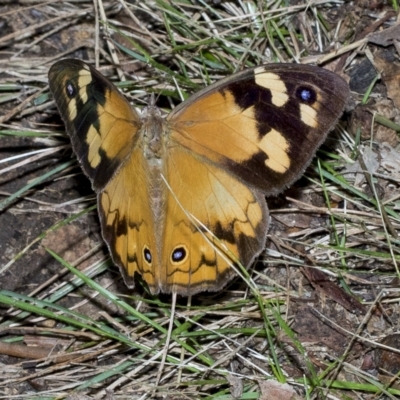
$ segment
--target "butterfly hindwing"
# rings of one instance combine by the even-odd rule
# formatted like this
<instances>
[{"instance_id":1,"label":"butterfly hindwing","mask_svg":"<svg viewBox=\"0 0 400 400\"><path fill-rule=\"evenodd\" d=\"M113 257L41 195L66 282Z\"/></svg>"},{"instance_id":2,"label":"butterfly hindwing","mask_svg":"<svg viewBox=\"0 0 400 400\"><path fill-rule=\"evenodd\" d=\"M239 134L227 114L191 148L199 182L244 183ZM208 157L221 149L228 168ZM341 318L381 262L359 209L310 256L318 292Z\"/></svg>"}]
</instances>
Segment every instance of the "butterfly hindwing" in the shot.
<instances>
[{"instance_id":1,"label":"butterfly hindwing","mask_svg":"<svg viewBox=\"0 0 400 400\"><path fill-rule=\"evenodd\" d=\"M234 266L243 265L248 266L264 248L268 222L268 214L265 199L261 193L246 186L228 172L205 161L181 147L176 146L170 148L166 157L165 176L168 187L165 192L166 198L166 207L161 259L161 270L160 289L164 292L175 292L187 295L207 290L218 290L235 275Z\"/></svg>"},{"instance_id":2,"label":"butterfly hindwing","mask_svg":"<svg viewBox=\"0 0 400 400\"><path fill-rule=\"evenodd\" d=\"M134 276L136 272L140 274L153 292L158 292L159 281L158 272L160 264L158 256L155 233L157 229L155 222L155 216L151 208L152 203L151 194L151 175L141 148L136 148L105 188L99 195L98 206L104 240L108 245L115 264L119 266L126 284L130 287L134 286Z\"/></svg>"}]
</instances>

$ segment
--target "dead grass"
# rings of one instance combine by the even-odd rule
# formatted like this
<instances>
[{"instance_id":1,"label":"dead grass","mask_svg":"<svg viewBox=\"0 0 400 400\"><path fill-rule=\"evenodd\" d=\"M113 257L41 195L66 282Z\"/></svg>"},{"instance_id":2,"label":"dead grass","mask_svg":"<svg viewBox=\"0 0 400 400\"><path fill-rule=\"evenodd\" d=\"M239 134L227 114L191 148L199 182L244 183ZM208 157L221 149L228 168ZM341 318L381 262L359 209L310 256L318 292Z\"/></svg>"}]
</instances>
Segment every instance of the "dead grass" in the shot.
<instances>
[{"instance_id":1,"label":"dead grass","mask_svg":"<svg viewBox=\"0 0 400 400\"><path fill-rule=\"evenodd\" d=\"M222 2L182 1L107 2L97 1L37 1L3 2L0 6L0 253L1 286L0 399L54 399L71 398L143 399L156 398L179 399L398 399L398 381L382 373L393 364L381 363L380 340L398 330L399 308L399 182L398 100L391 83L396 82L396 42L376 44L370 33L388 29L396 24L397 2L329 1ZM126 290L109 258L100 236L93 193L71 154L69 141L48 90L47 71L53 62L63 57L74 57L94 62L102 72L125 90L128 97L139 107L147 103L150 93L157 93L160 106L169 109L200 88L245 67L272 62L322 63L351 81L352 94L345 116L301 181L277 199L270 199L272 225L266 249L244 282L239 279L220 293L198 295L190 301L179 299L173 318L171 338L165 354L167 331L171 315L171 297L149 295L140 285L134 292ZM391 342L392 358L398 360L399 349ZM275 394L271 394L271 383L278 383ZM159 366L166 353L165 365Z\"/></svg>"}]
</instances>

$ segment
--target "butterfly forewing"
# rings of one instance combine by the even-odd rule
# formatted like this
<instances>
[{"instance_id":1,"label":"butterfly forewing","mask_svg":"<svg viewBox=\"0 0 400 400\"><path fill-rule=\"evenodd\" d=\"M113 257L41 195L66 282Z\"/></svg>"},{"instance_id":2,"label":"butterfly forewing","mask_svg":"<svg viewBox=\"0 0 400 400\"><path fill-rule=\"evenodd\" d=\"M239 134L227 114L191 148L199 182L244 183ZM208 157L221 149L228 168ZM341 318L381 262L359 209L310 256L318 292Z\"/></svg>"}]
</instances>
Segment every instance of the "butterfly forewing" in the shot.
<instances>
[{"instance_id":1,"label":"butterfly forewing","mask_svg":"<svg viewBox=\"0 0 400 400\"><path fill-rule=\"evenodd\" d=\"M59 110L72 141L72 145L86 175L91 179L93 186L96 191L102 190L133 150L138 139L138 134L141 124L140 117L123 96L106 78L93 68L79 60L70 59L57 62L49 70L49 84Z\"/></svg>"},{"instance_id":2,"label":"butterfly forewing","mask_svg":"<svg viewBox=\"0 0 400 400\"><path fill-rule=\"evenodd\" d=\"M320 68L305 65L277 64L257 67L234 75L203 90L181 105L167 117L171 128L171 138L192 151L227 169L246 183L262 190L266 195L277 194L299 177L310 163L315 152L342 113L348 94L348 88L346 82L336 74Z\"/></svg>"}]
</instances>

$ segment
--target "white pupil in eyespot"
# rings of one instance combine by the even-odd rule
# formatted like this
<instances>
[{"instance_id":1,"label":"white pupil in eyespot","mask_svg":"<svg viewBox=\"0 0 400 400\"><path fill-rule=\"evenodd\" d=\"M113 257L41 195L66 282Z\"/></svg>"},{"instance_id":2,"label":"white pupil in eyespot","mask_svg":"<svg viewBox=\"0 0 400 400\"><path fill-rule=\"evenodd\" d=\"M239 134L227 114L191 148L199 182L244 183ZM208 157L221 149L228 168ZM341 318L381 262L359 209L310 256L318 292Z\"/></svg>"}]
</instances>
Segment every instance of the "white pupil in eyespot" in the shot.
<instances>
[{"instance_id":1,"label":"white pupil in eyespot","mask_svg":"<svg viewBox=\"0 0 400 400\"><path fill-rule=\"evenodd\" d=\"M180 261L185 258L186 252L184 249L185 248L180 247L180 248L175 249L172 254L172 259L175 263L176 262Z\"/></svg>"},{"instance_id":2,"label":"white pupil in eyespot","mask_svg":"<svg viewBox=\"0 0 400 400\"><path fill-rule=\"evenodd\" d=\"M151 263L152 259L151 253L149 249L145 249L144 252L144 256L147 262L150 263Z\"/></svg>"},{"instance_id":3,"label":"white pupil in eyespot","mask_svg":"<svg viewBox=\"0 0 400 400\"><path fill-rule=\"evenodd\" d=\"M67 95L70 97L73 97L75 94L75 87L70 83L69 82L66 86Z\"/></svg>"},{"instance_id":4,"label":"white pupil in eyespot","mask_svg":"<svg viewBox=\"0 0 400 400\"><path fill-rule=\"evenodd\" d=\"M302 100L306 102L308 102L311 98L311 94L310 90L307 89L303 89L300 94Z\"/></svg>"}]
</instances>

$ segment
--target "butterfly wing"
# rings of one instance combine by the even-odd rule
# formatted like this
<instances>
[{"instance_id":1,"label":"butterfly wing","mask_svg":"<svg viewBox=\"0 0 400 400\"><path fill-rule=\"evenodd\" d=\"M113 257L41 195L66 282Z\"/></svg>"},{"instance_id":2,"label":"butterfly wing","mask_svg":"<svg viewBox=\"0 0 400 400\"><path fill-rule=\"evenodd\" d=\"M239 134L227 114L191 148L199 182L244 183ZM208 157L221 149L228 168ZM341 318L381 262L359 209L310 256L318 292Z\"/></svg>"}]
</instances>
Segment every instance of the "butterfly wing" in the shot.
<instances>
[{"instance_id":1,"label":"butterfly wing","mask_svg":"<svg viewBox=\"0 0 400 400\"><path fill-rule=\"evenodd\" d=\"M180 146L170 146L167 155L165 177L168 186L166 190L166 207L161 259L160 290L164 292L175 292L185 295L191 295L204 290L217 291L236 274L233 267L240 263L247 267L264 248L268 223L266 202L262 193L248 187L231 174L223 169L211 164Z\"/></svg>"},{"instance_id":2,"label":"butterfly wing","mask_svg":"<svg viewBox=\"0 0 400 400\"><path fill-rule=\"evenodd\" d=\"M324 140L342 113L349 93L348 85L341 77L329 71L314 66L287 64L271 64L250 69L239 73L206 88L175 109L168 117L171 128L171 138L189 150L228 170L244 182L263 191L267 195L277 194L300 177L311 161L316 150Z\"/></svg>"},{"instance_id":3,"label":"butterfly wing","mask_svg":"<svg viewBox=\"0 0 400 400\"><path fill-rule=\"evenodd\" d=\"M70 59L56 62L49 70L49 86L71 139L74 151L85 173L89 177L96 192L101 191L115 174L133 150L139 138L139 133L141 125L140 117L114 85L96 70L80 60Z\"/></svg>"},{"instance_id":4,"label":"butterfly wing","mask_svg":"<svg viewBox=\"0 0 400 400\"><path fill-rule=\"evenodd\" d=\"M94 189L98 194L98 206L103 236L110 249L114 261L120 268L128 287L134 287L133 276L137 270L152 287L154 281L153 272L142 256L146 249L145 244L155 249L154 220L150 207L149 178L147 164L139 145L142 126L140 117L114 85L93 68L79 60L69 59L56 62L49 71L49 84L58 108L71 138L73 147L85 173L90 179ZM152 261L158 264L157 260Z\"/></svg>"},{"instance_id":5,"label":"butterfly wing","mask_svg":"<svg viewBox=\"0 0 400 400\"><path fill-rule=\"evenodd\" d=\"M156 243L156 231L161 228L155 225L154 213L151 208L152 185L150 172L148 168L148 164L143 154L142 148L138 147L133 152L111 181L99 195L98 206L104 240L108 244L114 263L119 266L125 282L128 287L134 287L134 276L137 271L147 283L153 293L158 292L160 264L158 256L158 247Z\"/></svg>"}]
</instances>

